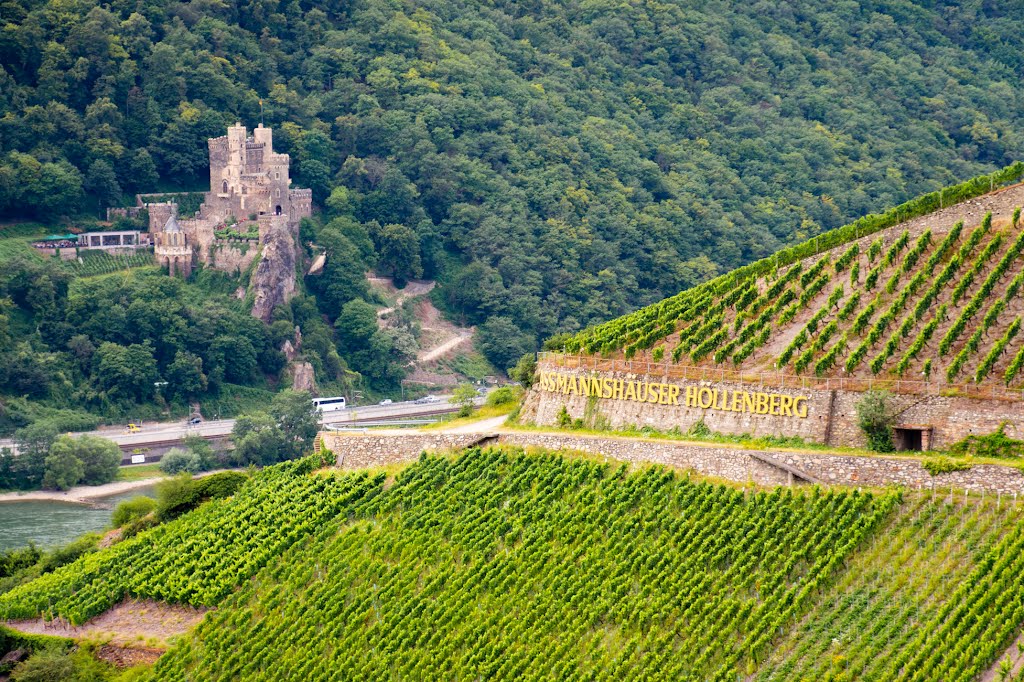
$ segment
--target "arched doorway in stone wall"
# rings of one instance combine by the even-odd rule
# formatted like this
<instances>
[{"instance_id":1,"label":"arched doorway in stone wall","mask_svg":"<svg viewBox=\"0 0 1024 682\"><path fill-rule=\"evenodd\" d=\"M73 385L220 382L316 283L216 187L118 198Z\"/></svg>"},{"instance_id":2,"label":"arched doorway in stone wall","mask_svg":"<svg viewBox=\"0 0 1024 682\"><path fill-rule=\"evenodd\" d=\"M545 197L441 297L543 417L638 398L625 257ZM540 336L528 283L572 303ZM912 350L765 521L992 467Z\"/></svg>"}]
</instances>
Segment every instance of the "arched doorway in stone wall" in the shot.
<instances>
[{"instance_id":1,"label":"arched doorway in stone wall","mask_svg":"<svg viewBox=\"0 0 1024 682\"><path fill-rule=\"evenodd\" d=\"M227 194L228 192L228 184L226 180L223 181L222 189L222 193Z\"/></svg>"},{"instance_id":2,"label":"arched doorway in stone wall","mask_svg":"<svg viewBox=\"0 0 1024 682\"><path fill-rule=\"evenodd\" d=\"M275 214L277 215L281 215L282 213L282 209L281 205L276 205L275 210Z\"/></svg>"}]
</instances>

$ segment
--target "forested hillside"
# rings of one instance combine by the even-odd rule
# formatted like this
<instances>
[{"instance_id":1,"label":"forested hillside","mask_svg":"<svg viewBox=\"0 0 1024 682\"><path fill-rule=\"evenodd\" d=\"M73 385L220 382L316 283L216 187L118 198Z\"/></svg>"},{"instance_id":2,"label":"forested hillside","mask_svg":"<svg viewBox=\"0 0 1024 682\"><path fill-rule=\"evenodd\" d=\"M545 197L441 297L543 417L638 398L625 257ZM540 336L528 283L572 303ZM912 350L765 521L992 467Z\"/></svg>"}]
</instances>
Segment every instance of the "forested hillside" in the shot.
<instances>
[{"instance_id":1,"label":"forested hillside","mask_svg":"<svg viewBox=\"0 0 1024 682\"><path fill-rule=\"evenodd\" d=\"M1022 157L1024 18L997 4L939 2L813 3L636 3L498 1L484 5L447 0L401 5L365 0L133 2L10 0L0 5L0 215L48 220L97 208L140 190L204 185L206 140L237 119L252 126L262 116L275 130L275 145L292 155L297 185L312 187L334 253L400 276L438 277L447 307L496 340L489 355L500 366L548 336L614 317L871 211ZM356 295L342 268L313 285L328 314Z\"/></svg>"},{"instance_id":2,"label":"forested hillside","mask_svg":"<svg viewBox=\"0 0 1024 682\"><path fill-rule=\"evenodd\" d=\"M238 492L0 594L0 618L61 618L80 624L129 596L218 607L137 679L172 680L415 680L456 679L531 680L884 680L973 680L1001 657L1024 621L1024 530L1015 501L946 494L777 489L766 492L718 485L657 468L636 470L540 452L471 449L449 458L424 457L395 476L310 471L320 463L312 457L256 472Z\"/></svg>"}]
</instances>

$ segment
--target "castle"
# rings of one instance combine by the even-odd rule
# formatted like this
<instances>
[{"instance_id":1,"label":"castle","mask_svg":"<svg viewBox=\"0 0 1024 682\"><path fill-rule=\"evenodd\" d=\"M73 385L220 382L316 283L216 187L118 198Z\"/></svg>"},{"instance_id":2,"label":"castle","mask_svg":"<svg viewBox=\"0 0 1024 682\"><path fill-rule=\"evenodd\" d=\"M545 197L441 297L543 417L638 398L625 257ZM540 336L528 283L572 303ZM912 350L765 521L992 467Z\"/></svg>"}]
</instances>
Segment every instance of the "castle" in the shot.
<instances>
[{"instance_id":1,"label":"castle","mask_svg":"<svg viewBox=\"0 0 1024 682\"><path fill-rule=\"evenodd\" d=\"M295 238L301 218L311 215L311 190L290 188L290 155L273 152L272 129L259 124L249 136L245 126L237 123L227 129L227 135L209 139L210 187L198 212L193 218L179 218L177 204L170 202L147 204L150 233L157 263L168 268L170 274L188 277L196 261L223 269L238 268L237 261L229 267L217 262L213 251L218 242L217 231L229 229L236 235L258 234L258 243L262 246L273 232L285 232Z\"/></svg>"}]
</instances>

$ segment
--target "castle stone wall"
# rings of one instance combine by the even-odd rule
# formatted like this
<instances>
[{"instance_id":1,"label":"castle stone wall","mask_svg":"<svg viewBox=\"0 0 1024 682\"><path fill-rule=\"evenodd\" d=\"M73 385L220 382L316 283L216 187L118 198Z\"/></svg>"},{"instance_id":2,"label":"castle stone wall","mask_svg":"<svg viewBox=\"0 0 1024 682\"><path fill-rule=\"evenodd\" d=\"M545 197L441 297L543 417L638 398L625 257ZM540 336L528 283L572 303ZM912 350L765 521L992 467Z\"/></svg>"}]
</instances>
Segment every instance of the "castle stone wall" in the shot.
<instances>
[{"instance_id":1,"label":"castle stone wall","mask_svg":"<svg viewBox=\"0 0 1024 682\"><path fill-rule=\"evenodd\" d=\"M255 240L245 244L221 240L211 251L211 261L212 267L230 274L235 274L245 272L259 254L259 248Z\"/></svg>"}]
</instances>

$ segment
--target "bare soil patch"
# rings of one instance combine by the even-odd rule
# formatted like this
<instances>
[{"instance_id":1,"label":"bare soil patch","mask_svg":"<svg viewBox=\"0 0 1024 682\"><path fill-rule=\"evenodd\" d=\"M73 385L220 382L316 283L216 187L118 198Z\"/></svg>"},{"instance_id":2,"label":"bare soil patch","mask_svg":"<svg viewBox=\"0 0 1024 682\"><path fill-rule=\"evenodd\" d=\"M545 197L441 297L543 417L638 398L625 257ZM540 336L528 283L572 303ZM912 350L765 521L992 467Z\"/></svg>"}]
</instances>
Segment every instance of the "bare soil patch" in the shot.
<instances>
[{"instance_id":1,"label":"bare soil patch","mask_svg":"<svg viewBox=\"0 0 1024 682\"><path fill-rule=\"evenodd\" d=\"M208 609L166 604L150 600L126 600L80 626L73 626L63 620L46 621L42 618L30 620L7 621L6 626L14 630L28 634L37 634L79 639L106 640L108 644L119 647L159 649L166 646L168 639L187 632L200 622Z\"/></svg>"},{"instance_id":2,"label":"bare soil patch","mask_svg":"<svg viewBox=\"0 0 1024 682\"><path fill-rule=\"evenodd\" d=\"M161 649L146 647L126 647L109 644L105 644L96 651L96 658L107 663L119 668L126 668L141 665L152 665L165 652Z\"/></svg>"}]
</instances>

